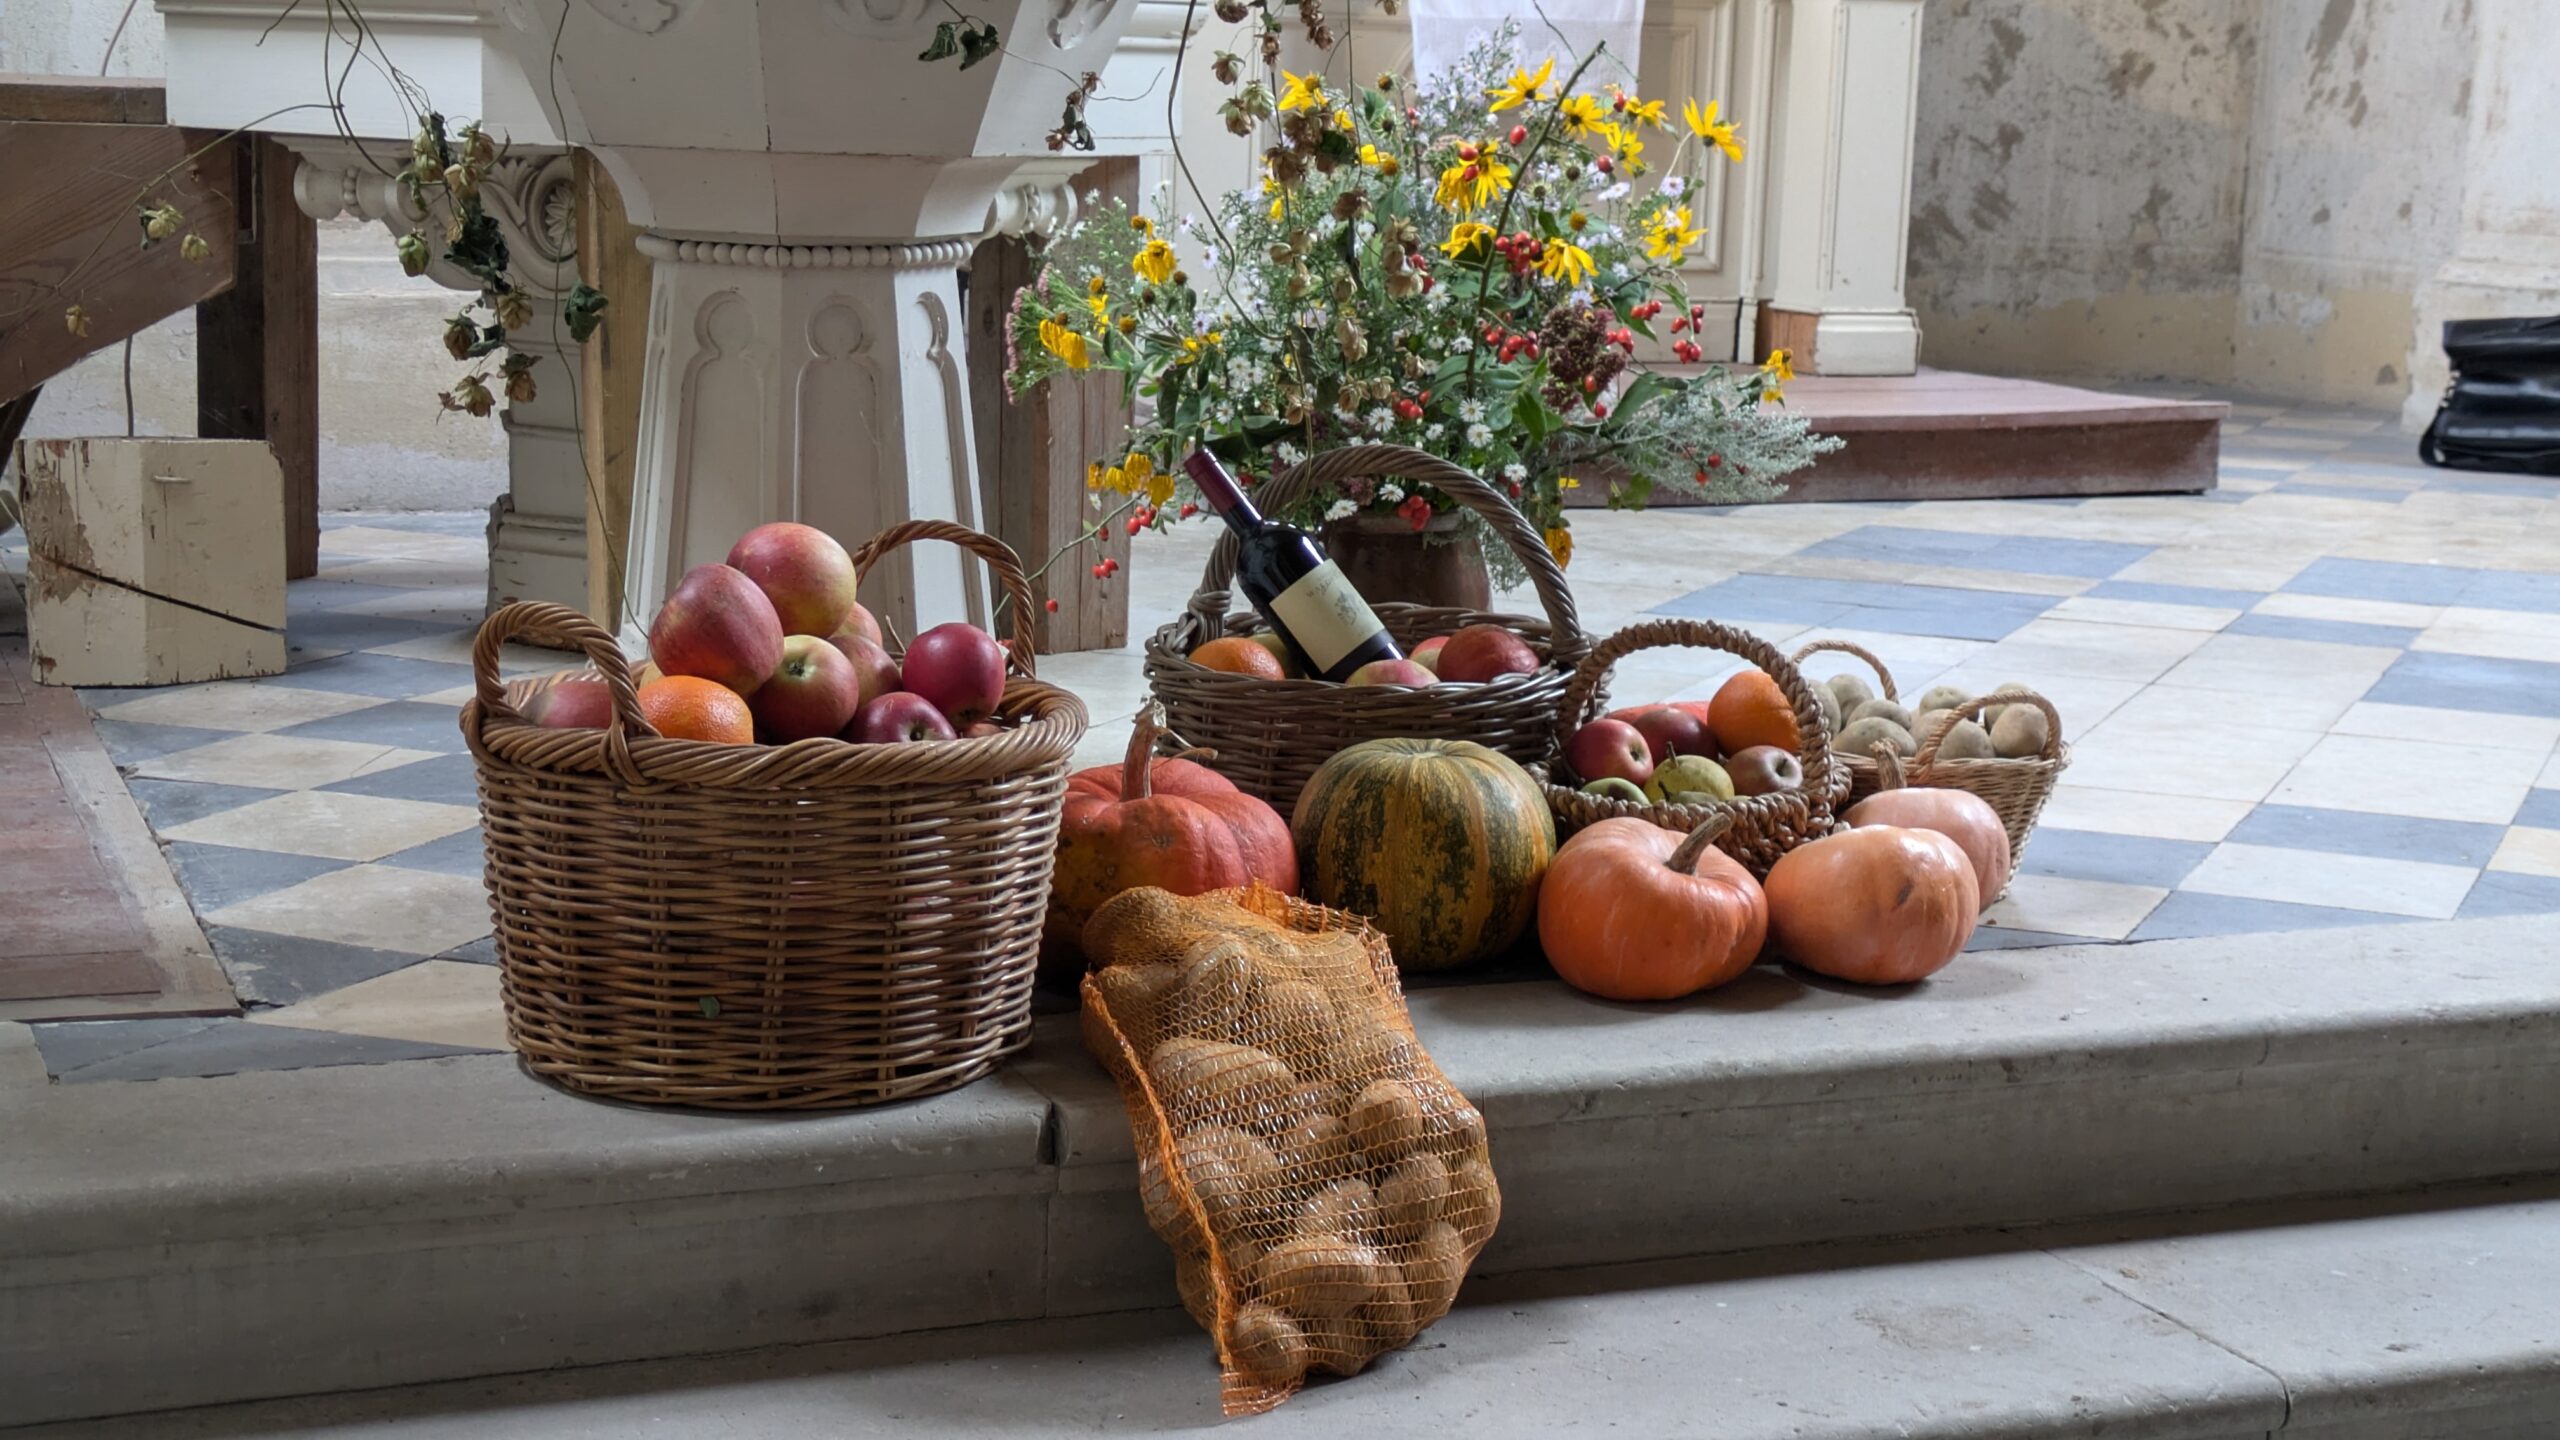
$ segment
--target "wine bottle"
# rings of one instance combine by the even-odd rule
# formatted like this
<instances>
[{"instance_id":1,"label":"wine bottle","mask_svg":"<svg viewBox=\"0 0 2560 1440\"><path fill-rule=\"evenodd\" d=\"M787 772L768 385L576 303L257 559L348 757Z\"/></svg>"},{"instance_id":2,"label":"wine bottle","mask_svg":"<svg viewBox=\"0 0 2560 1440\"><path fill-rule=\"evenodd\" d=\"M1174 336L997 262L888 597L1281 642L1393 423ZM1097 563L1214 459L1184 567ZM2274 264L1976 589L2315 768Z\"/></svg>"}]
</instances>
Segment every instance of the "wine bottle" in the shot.
<instances>
[{"instance_id":1,"label":"wine bottle","mask_svg":"<svg viewBox=\"0 0 2560 1440\"><path fill-rule=\"evenodd\" d=\"M1312 534L1262 516L1221 462L1207 450L1195 450L1183 463L1206 503L1226 521L1237 537L1236 579L1253 607L1282 639L1303 674L1340 682L1371 661L1402 658L1400 649L1360 594Z\"/></svg>"}]
</instances>

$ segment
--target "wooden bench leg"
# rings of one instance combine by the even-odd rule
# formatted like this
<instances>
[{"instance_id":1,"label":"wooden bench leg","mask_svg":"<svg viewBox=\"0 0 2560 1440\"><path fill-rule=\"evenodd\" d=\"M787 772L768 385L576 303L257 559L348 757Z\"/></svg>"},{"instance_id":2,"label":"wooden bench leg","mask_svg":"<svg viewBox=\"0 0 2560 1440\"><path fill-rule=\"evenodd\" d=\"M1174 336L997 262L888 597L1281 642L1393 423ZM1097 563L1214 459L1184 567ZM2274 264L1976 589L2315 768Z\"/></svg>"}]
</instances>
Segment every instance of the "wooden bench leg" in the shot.
<instances>
[{"instance_id":1,"label":"wooden bench leg","mask_svg":"<svg viewBox=\"0 0 2560 1440\"><path fill-rule=\"evenodd\" d=\"M288 579L314 575L319 551L316 223L298 207L293 195L294 155L273 139L252 136L238 143L239 244L236 282L230 291L198 306L198 434L205 438L266 439L282 469L285 492L285 548Z\"/></svg>"}]
</instances>

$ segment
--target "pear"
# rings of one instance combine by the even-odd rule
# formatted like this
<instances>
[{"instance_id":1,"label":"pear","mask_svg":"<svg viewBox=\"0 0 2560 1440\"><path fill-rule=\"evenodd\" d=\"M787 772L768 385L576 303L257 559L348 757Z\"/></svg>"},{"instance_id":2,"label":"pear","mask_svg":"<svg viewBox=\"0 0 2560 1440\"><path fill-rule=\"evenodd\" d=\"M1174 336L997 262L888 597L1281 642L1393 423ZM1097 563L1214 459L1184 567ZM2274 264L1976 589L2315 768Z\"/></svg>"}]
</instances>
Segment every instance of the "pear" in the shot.
<instances>
[{"instance_id":1,"label":"pear","mask_svg":"<svg viewBox=\"0 0 2560 1440\"><path fill-rule=\"evenodd\" d=\"M1583 793L1597 797L1642 804L1648 801L1647 793L1631 781L1617 777L1608 777L1589 782L1581 787Z\"/></svg>"},{"instance_id":2,"label":"pear","mask_svg":"<svg viewBox=\"0 0 2560 1440\"><path fill-rule=\"evenodd\" d=\"M1879 716L1871 716L1851 722L1835 741L1834 749L1860 758L1872 758L1873 746L1888 744L1898 756L1908 758L1917 753L1917 742L1908 730L1891 719Z\"/></svg>"},{"instance_id":3,"label":"pear","mask_svg":"<svg viewBox=\"0 0 2560 1440\"><path fill-rule=\"evenodd\" d=\"M1856 707L1876 697L1872 688L1856 674L1844 673L1832 677L1825 683L1844 713L1853 712Z\"/></svg>"},{"instance_id":4,"label":"pear","mask_svg":"<svg viewBox=\"0 0 2560 1440\"><path fill-rule=\"evenodd\" d=\"M2041 710L2030 704L2014 704L2003 707L1988 733L1996 754L2004 758L2026 758L2041 755L2051 737L2049 721Z\"/></svg>"},{"instance_id":5,"label":"pear","mask_svg":"<svg viewBox=\"0 0 2560 1440\"><path fill-rule=\"evenodd\" d=\"M1972 697L1956 686L1940 685L1931 688L1921 696L1917 706L1918 712L1923 715L1936 711L1960 708Z\"/></svg>"},{"instance_id":6,"label":"pear","mask_svg":"<svg viewBox=\"0 0 2560 1440\"><path fill-rule=\"evenodd\" d=\"M1936 754L1938 758L1952 760L1989 759L1998 758L1998 753L1990 733L1980 724L1970 719L1957 721L1941 740Z\"/></svg>"},{"instance_id":7,"label":"pear","mask_svg":"<svg viewBox=\"0 0 2560 1440\"><path fill-rule=\"evenodd\" d=\"M1915 721L1911 711L1896 701L1885 699L1872 699L1849 711L1848 719L1851 724L1866 718L1881 718L1889 720L1906 731L1915 731Z\"/></svg>"},{"instance_id":8,"label":"pear","mask_svg":"<svg viewBox=\"0 0 2560 1440\"><path fill-rule=\"evenodd\" d=\"M1646 796L1655 802L1696 803L1733 799L1735 792L1733 781L1727 771L1718 763L1703 756L1675 755L1664 761L1644 787ZM1682 800L1675 797L1695 794L1700 800Z\"/></svg>"}]
</instances>

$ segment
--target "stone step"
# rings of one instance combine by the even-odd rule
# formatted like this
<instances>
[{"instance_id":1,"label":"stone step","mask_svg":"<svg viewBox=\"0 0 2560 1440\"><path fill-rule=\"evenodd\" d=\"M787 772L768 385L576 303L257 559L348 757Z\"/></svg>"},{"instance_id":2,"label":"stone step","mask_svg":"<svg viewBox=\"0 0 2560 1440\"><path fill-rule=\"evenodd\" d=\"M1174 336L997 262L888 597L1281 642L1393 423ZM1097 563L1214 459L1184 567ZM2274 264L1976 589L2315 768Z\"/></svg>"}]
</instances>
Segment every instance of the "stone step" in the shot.
<instances>
[{"instance_id":1,"label":"stone step","mask_svg":"<svg viewBox=\"0 0 2560 1440\"><path fill-rule=\"evenodd\" d=\"M1962 1246L1837 1247L1471 1282L1465 1302L1415 1346L1348 1380L1322 1381L1250 1427L1256 1437L1466 1433L1488 1440L1595 1432L1747 1440L2055 1440L2102 1435L2159 1440L2524 1440L2560 1432L2560 1187L2430 1196L2419 1210L2336 1205L2224 1216L2235 1228L2194 1234L2160 1226L2002 1235ZM357 1440L664 1440L1203 1433L1219 1425L1216 1375L1207 1338L1178 1310L1160 1310L237 1407L41 1429L26 1440Z\"/></svg>"},{"instance_id":2,"label":"stone step","mask_svg":"<svg viewBox=\"0 0 2560 1440\"><path fill-rule=\"evenodd\" d=\"M1152 1307L1169 1299L1169 1261L1138 1213L1127 1123L1109 1086L1056 1016L1025 1060L962 1093L871 1112L795 1117L697 1115L588 1103L535 1084L499 1056L134 1084L0 1086L0 1347L15 1383L0 1386L0 1425ZM1609 1006L1540 981L1431 988L1412 998L1423 1039L1489 1118L1506 1216L1478 1271L1490 1275L2560 1173L2560 986L2541 919L2521 918L1975 955L1906 993L1860 992L1772 969L1680 1007Z\"/></svg>"}]
</instances>

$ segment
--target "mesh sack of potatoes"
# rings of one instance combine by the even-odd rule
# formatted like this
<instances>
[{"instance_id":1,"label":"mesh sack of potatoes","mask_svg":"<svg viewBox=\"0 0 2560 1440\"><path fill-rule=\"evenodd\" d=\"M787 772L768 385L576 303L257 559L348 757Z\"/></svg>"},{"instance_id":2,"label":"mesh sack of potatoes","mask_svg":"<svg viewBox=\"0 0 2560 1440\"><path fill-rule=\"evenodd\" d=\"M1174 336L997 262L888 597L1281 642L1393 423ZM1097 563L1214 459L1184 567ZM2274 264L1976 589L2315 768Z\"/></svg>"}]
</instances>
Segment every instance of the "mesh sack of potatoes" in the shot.
<instances>
[{"instance_id":1,"label":"mesh sack of potatoes","mask_svg":"<svg viewBox=\"0 0 2560 1440\"><path fill-rule=\"evenodd\" d=\"M1352 1375L1444 1314L1498 1219L1500 1204L1481 1113L1448 1082L1414 1038L1386 941L1358 919L1258 887L1184 899L1154 888L1123 893L1094 913L1082 940L1093 969L1082 982L1085 1043L1115 1078L1133 1124L1144 1213L1173 1252L1183 1302L1218 1344L1227 1414L1267 1411L1296 1391L1311 1370Z\"/></svg>"}]
</instances>

